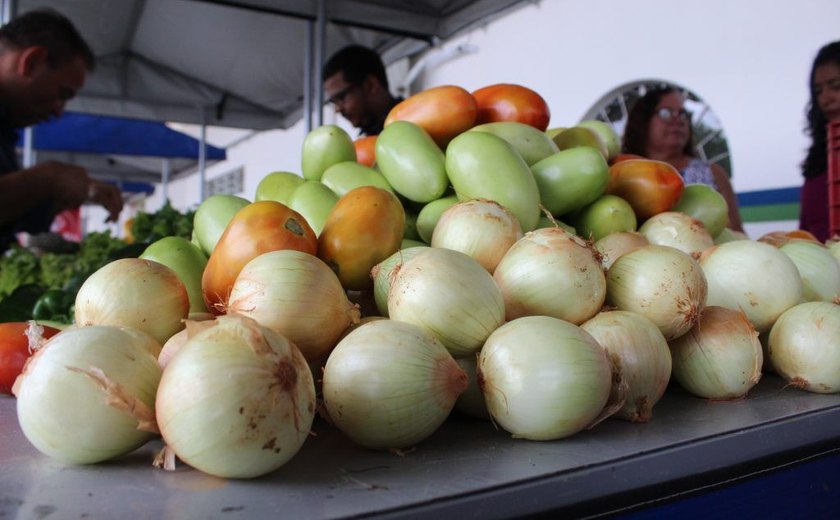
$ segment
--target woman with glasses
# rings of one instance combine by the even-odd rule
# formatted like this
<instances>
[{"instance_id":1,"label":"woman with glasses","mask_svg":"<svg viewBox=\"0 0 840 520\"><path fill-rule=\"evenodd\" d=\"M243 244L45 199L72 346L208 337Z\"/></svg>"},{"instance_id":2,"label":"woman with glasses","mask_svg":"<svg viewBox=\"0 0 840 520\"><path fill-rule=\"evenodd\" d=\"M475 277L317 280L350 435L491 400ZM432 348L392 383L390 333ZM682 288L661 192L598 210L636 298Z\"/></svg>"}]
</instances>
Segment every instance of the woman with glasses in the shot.
<instances>
[{"instance_id":1,"label":"woman with glasses","mask_svg":"<svg viewBox=\"0 0 840 520\"><path fill-rule=\"evenodd\" d=\"M707 163L696 156L694 148L691 119L691 115L684 107L684 97L677 89L667 87L650 90L634 104L628 116L623 141L623 152L669 163L679 171L686 184L697 183L706 184L716 189L726 200L729 212L729 229L744 232L735 195L728 176L720 166Z\"/></svg>"},{"instance_id":2,"label":"woman with glasses","mask_svg":"<svg viewBox=\"0 0 840 520\"><path fill-rule=\"evenodd\" d=\"M809 83L811 95L807 110L807 124L806 133L811 136L812 142L802 166L802 172L805 179L801 192L800 229L811 232L820 242L829 239L828 180L827 124L840 122L840 40L826 45L820 49L813 63Z\"/></svg>"}]
</instances>

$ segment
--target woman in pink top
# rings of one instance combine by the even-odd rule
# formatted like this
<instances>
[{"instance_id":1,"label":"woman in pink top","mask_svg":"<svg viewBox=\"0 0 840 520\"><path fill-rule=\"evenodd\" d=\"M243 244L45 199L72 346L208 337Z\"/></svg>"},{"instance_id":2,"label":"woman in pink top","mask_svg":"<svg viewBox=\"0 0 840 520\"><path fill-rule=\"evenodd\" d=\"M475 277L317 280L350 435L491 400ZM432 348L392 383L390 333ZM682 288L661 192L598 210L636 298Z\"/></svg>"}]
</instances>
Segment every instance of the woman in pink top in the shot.
<instances>
[{"instance_id":1,"label":"woman in pink top","mask_svg":"<svg viewBox=\"0 0 840 520\"><path fill-rule=\"evenodd\" d=\"M829 224L827 170L828 149L827 144L827 123L840 121L840 40L826 45L820 49L814 61L810 77L811 98L807 110L808 125L806 132L813 140L802 166L802 172L805 179L801 192L800 229L811 232L819 241L826 241L829 237Z\"/></svg>"}]
</instances>

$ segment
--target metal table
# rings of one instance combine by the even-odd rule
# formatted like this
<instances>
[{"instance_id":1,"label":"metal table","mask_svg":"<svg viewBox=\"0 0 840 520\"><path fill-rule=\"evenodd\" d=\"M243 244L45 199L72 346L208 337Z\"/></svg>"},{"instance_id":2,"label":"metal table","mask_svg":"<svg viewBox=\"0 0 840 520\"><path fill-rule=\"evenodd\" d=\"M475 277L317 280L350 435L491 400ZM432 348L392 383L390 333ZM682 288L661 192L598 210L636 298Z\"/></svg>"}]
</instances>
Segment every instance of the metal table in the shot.
<instances>
[{"instance_id":1,"label":"metal table","mask_svg":"<svg viewBox=\"0 0 840 520\"><path fill-rule=\"evenodd\" d=\"M712 402L694 397L672 386L654 410L653 420L645 425L609 420L564 440L545 442L517 440L488 423L454 415L431 437L407 453L374 452L355 445L338 431L316 419L315 433L289 463L272 474L253 480L225 480L207 475L181 464L174 473L153 468L150 461L162 444L157 440L120 459L92 466L69 466L44 456L27 442L17 423L14 398L0 395L0 519L58 518L157 519L205 518L214 519L375 517L380 518L505 518L542 513L570 517L616 513L640 504L832 453L840 447L840 395L817 395L787 387L779 377L767 375L745 400Z\"/></svg>"}]
</instances>

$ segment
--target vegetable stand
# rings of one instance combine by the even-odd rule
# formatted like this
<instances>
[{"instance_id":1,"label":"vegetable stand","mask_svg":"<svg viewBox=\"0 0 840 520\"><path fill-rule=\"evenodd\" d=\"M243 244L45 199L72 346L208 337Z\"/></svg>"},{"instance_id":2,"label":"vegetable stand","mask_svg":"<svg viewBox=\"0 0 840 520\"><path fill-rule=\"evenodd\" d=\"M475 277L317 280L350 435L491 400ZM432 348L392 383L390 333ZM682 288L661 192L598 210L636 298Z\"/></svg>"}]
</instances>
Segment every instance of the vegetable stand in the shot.
<instances>
[{"instance_id":1,"label":"vegetable stand","mask_svg":"<svg viewBox=\"0 0 840 520\"><path fill-rule=\"evenodd\" d=\"M409 517L414 518L503 518L550 512L562 518L613 512L725 483L729 485L771 469L771 475L801 467L791 462L836 460L840 441L840 395L811 394L788 387L776 376L766 375L745 399L726 402L705 401L672 386L654 409L652 422L640 425L612 419L561 441L541 442L517 440L488 423L454 415L430 438L404 453L375 452L360 447L320 419L313 424L314 435L288 464L267 476L253 480L225 480L203 474L180 463L174 473L153 468L150 463L161 444L156 440L127 456L99 465L71 466L46 457L29 444L18 427L14 398L0 395L0 518L275 518ZM823 485L811 486L836 508L840 493Z\"/></svg>"}]
</instances>

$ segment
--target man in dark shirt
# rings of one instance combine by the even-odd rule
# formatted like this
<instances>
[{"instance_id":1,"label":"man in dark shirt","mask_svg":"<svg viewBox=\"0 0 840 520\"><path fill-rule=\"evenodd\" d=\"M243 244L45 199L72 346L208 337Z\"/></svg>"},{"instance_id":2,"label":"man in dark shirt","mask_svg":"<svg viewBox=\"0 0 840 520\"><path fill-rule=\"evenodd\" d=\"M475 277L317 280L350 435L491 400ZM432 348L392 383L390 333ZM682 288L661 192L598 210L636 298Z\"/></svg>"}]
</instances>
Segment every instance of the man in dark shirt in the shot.
<instances>
[{"instance_id":1,"label":"man in dark shirt","mask_svg":"<svg viewBox=\"0 0 840 520\"><path fill-rule=\"evenodd\" d=\"M121 194L117 186L90 178L85 170L76 166L55 162L43 163L27 169L20 169L15 152L17 130L62 115L66 102L74 97L83 84L94 63L93 53L69 20L53 10L35 10L22 15L0 28L0 253L15 240L15 234L20 231L35 232L47 231L54 216L62 210L77 207L87 201L98 203L109 212L109 220L116 220L123 205Z\"/></svg>"},{"instance_id":2,"label":"man in dark shirt","mask_svg":"<svg viewBox=\"0 0 840 520\"><path fill-rule=\"evenodd\" d=\"M390 92L384 65L376 52L363 46L353 45L339 50L326 63L323 71L325 95L328 101L333 104L337 111L364 135L377 135L382 131L385 120L389 112L401 99L393 96Z\"/></svg>"}]
</instances>

